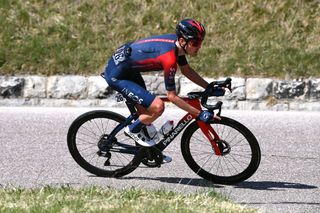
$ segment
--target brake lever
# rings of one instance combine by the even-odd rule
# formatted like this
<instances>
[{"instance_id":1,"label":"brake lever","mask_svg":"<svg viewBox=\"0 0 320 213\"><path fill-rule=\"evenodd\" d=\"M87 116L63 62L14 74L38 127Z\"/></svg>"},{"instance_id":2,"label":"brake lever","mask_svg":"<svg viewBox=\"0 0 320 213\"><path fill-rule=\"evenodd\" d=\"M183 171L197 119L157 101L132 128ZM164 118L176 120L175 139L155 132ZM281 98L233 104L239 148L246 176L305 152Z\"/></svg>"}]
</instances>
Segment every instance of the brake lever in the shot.
<instances>
[{"instance_id":1,"label":"brake lever","mask_svg":"<svg viewBox=\"0 0 320 213\"><path fill-rule=\"evenodd\" d=\"M232 93L231 83L227 85L226 84L226 88Z\"/></svg>"},{"instance_id":2,"label":"brake lever","mask_svg":"<svg viewBox=\"0 0 320 213\"><path fill-rule=\"evenodd\" d=\"M232 84L231 82L232 80L229 76L226 80L222 81L217 81L215 84L219 87L227 88L231 93L232 91Z\"/></svg>"},{"instance_id":3,"label":"brake lever","mask_svg":"<svg viewBox=\"0 0 320 213\"><path fill-rule=\"evenodd\" d=\"M201 101L201 105L208 109L211 113L212 112L215 110L219 110L217 114L217 116L221 117L220 116L221 114L221 110L223 102L219 101L214 105L208 105L207 102L209 96L209 92L207 88L204 93L204 96L202 96ZM232 92L232 83L231 85L232 80L229 76L226 80L222 81L218 81L212 82L213 86L215 85L219 87L226 88L231 92Z\"/></svg>"},{"instance_id":4,"label":"brake lever","mask_svg":"<svg viewBox=\"0 0 320 213\"><path fill-rule=\"evenodd\" d=\"M221 113L221 110L223 102L219 101L214 105L214 108L219 110L217 114L216 115L220 117Z\"/></svg>"},{"instance_id":5,"label":"brake lever","mask_svg":"<svg viewBox=\"0 0 320 213\"><path fill-rule=\"evenodd\" d=\"M231 83L232 79L229 77L224 81L222 86L226 88L231 92L232 92L232 87L231 89L232 85Z\"/></svg>"}]
</instances>

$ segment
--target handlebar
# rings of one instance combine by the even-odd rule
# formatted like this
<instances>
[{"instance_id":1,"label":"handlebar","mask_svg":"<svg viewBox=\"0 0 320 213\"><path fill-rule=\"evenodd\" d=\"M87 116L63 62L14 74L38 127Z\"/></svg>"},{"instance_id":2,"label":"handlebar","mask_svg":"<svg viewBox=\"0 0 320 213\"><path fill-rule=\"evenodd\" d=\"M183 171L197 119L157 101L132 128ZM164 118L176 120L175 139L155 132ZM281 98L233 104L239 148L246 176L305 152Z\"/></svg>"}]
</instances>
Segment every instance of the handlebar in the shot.
<instances>
[{"instance_id":1,"label":"handlebar","mask_svg":"<svg viewBox=\"0 0 320 213\"><path fill-rule=\"evenodd\" d=\"M214 88L220 88L218 89L224 88L228 89L231 93L232 91L231 86L232 84L231 83L232 79L228 77L226 80L222 81L215 81L209 84L213 89L208 89L208 87L205 91L201 92L191 92L187 94L189 98L200 98L201 100L201 105L207 109L208 109L208 111L212 112L215 110L219 110L219 112L217 114L219 117L221 113L221 109L223 102L219 101L214 105L211 105L207 104L208 98L209 97L216 96L218 95L214 95Z\"/></svg>"}]
</instances>

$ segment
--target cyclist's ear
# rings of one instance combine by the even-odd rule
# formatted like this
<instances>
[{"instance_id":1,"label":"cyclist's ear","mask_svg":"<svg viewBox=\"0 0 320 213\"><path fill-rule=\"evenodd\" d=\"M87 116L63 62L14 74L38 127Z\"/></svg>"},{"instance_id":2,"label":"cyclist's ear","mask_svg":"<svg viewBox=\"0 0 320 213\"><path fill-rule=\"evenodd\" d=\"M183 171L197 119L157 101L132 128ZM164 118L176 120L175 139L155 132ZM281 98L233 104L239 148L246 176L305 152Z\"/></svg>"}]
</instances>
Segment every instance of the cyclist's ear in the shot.
<instances>
[{"instance_id":1,"label":"cyclist's ear","mask_svg":"<svg viewBox=\"0 0 320 213\"><path fill-rule=\"evenodd\" d=\"M180 45L181 46L187 45L185 44L187 43L186 40L184 38L180 37L178 40L178 41Z\"/></svg>"}]
</instances>

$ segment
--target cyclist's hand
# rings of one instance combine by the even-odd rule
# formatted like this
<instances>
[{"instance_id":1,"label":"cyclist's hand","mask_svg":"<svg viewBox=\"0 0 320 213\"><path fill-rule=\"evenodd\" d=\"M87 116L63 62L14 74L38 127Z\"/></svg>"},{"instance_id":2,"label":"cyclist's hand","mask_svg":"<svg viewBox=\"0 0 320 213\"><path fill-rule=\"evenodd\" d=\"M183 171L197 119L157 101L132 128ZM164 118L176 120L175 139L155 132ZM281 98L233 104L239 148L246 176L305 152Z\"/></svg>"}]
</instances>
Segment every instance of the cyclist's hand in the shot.
<instances>
[{"instance_id":1,"label":"cyclist's hand","mask_svg":"<svg viewBox=\"0 0 320 213\"><path fill-rule=\"evenodd\" d=\"M211 121L213 118L213 114L211 112L204 110L205 111L201 111L198 117L197 118L197 119L206 123L210 123L208 122Z\"/></svg>"}]
</instances>

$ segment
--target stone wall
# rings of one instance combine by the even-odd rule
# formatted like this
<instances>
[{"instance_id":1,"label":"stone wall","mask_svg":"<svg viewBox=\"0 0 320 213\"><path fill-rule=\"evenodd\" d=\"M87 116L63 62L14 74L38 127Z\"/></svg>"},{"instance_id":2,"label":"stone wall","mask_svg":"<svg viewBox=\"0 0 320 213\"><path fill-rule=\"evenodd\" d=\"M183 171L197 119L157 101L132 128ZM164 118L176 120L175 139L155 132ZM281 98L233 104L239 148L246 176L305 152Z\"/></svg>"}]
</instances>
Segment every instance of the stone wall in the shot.
<instances>
[{"instance_id":1,"label":"stone wall","mask_svg":"<svg viewBox=\"0 0 320 213\"><path fill-rule=\"evenodd\" d=\"M104 79L99 76L52 76L48 77L38 76L0 76L0 106L52 106L56 107L63 106L119 106L114 97L116 93L110 89ZM232 80L233 93L228 93L223 97L218 99L223 100L225 109L258 110L297 110L320 111L320 79L316 79L282 80L267 78L246 78L233 77ZM148 90L158 95L166 95L163 80L163 76L151 75L144 76ZM176 81L177 91L180 96L185 96L188 92L195 91L201 91L201 88L194 84L184 77L177 76ZM209 82L217 79L205 79Z\"/></svg>"}]
</instances>

